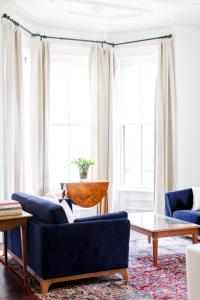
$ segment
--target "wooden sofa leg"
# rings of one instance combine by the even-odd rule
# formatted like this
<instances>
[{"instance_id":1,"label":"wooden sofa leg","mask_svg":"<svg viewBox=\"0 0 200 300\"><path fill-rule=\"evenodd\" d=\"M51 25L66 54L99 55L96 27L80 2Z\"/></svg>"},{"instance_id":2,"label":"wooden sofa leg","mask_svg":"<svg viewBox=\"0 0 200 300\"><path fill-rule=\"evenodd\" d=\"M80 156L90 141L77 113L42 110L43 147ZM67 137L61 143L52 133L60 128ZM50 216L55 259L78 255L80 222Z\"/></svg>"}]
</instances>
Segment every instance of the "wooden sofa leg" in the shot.
<instances>
[{"instance_id":1,"label":"wooden sofa leg","mask_svg":"<svg viewBox=\"0 0 200 300\"><path fill-rule=\"evenodd\" d=\"M123 269L121 275L122 273L123 278L127 283L128 279L128 269Z\"/></svg>"},{"instance_id":2,"label":"wooden sofa leg","mask_svg":"<svg viewBox=\"0 0 200 300\"><path fill-rule=\"evenodd\" d=\"M51 283L50 284L48 280L42 280L41 285L42 294L43 293L48 293L49 287Z\"/></svg>"}]
</instances>

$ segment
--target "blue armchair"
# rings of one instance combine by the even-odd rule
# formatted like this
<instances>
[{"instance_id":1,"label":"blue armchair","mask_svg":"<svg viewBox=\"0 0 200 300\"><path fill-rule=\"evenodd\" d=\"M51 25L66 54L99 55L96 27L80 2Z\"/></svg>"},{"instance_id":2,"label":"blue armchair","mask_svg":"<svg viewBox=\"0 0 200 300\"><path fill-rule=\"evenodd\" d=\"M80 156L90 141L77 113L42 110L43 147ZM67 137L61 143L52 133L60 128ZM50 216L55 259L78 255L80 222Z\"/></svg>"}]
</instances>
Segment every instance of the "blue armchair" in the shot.
<instances>
[{"instance_id":1,"label":"blue armchair","mask_svg":"<svg viewBox=\"0 0 200 300\"><path fill-rule=\"evenodd\" d=\"M182 220L200 225L200 211L198 211L192 210L193 202L193 193L191 187L190 189L186 189L172 192L169 192L165 194L165 212L167 216L176 218ZM200 229L199 231L199 236L200 234Z\"/></svg>"},{"instance_id":2,"label":"blue armchair","mask_svg":"<svg viewBox=\"0 0 200 300\"><path fill-rule=\"evenodd\" d=\"M18 200L21 204L23 209L34 216L28 221L27 236L27 246L28 266L29 270L40 281L42 292L47 292L49 287L52 283L112 274L120 273L126 281L129 277L127 272L128 264L130 225L126 212L122 212L87 218L76 219L74 223L69 224L63 209L61 206L45 199L38 197L22 193L16 193L12 195L12 199ZM8 232L8 246L10 253L20 260L22 258L19 228Z\"/></svg>"}]
</instances>

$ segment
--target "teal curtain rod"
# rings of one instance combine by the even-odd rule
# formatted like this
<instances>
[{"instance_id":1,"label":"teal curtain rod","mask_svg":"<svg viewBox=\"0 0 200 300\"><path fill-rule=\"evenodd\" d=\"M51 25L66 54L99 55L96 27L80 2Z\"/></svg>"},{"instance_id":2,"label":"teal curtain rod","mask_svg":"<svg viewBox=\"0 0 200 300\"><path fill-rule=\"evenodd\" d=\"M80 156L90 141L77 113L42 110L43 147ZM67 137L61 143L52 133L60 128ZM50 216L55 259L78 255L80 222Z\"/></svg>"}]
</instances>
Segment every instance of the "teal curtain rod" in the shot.
<instances>
[{"instance_id":1,"label":"teal curtain rod","mask_svg":"<svg viewBox=\"0 0 200 300\"><path fill-rule=\"evenodd\" d=\"M106 41L102 41L85 39L81 39L62 37L58 37L52 36L42 35L38 33L32 33L31 31L20 24L5 13L4 13L1 18L2 19L4 18L10 21L17 26L18 26L28 33L33 37L39 37L42 39L50 39L65 40L72 41L85 42L94 43L105 44L109 45L113 47L121 45L130 44L135 43L148 41L161 39L168 38L172 38L172 34L161 36L143 39L136 40L118 43L111 43Z\"/></svg>"}]
</instances>

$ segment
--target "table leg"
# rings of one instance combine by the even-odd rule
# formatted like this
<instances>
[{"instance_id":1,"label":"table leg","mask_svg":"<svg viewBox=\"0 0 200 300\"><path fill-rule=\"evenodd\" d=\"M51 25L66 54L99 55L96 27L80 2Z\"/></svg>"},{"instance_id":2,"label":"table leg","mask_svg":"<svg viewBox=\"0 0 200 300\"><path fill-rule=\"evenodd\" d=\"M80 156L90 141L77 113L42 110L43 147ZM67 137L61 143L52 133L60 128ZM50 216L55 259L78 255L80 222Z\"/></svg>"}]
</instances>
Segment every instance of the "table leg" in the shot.
<instances>
[{"instance_id":1,"label":"table leg","mask_svg":"<svg viewBox=\"0 0 200 300\"><path fill-rule=\"evenodd\" d=\"M105 206L104 213L108 213L108 192L106 192L104 202L105 200Z\"/></svg>"},{"instance_id":2,"label":"table leg","mask_svg":"<svg viewBox=\"0 0 200 300\"><path fill-rule=\"evenodd\" d=\"M6 268L8 264L7 255L7 231L4 231L4 249L5 263Z\"/></svg>"},{"instance_id":3,"label":"table leg","mask_svg":"<svg viewBox=\"0 0 200 300\"><path fill-rule=\"evenodd\" d=\"M157 264L158 249L158 238L157 237L153 237L153 262L155 267Z\"/></svg>"},{"instance_id":4,"label":"table leg","mask_svg":"<svg viewBox=\"0 0 200 300\"><path fill-rule=\"evenodd\" d=\"M192 234L192 240L193 244L199 243L198 242L198 235L199 234L196 233Z\"/></svg>"},{"instance_id":5,"label":"table leg","mask_svg":"<svg viewBox=\"0 0 200 300\"><path fill-rule=\"evenodd\" d=\"M23 269L24 285L26 285L27 281L27 248L26 231L26 223L24 223L21 227L21 237L22 253Z\"/></svg>"},{"instance_id":6,"label":"table leg","mask_svg":"<svg viewBox=\"0 0 200 300\"><path fill-rule=\"evenodd\" d=\"M99 215L103 214L102 211L102 199L99 205Z\"/></svg>"}]
</instances>

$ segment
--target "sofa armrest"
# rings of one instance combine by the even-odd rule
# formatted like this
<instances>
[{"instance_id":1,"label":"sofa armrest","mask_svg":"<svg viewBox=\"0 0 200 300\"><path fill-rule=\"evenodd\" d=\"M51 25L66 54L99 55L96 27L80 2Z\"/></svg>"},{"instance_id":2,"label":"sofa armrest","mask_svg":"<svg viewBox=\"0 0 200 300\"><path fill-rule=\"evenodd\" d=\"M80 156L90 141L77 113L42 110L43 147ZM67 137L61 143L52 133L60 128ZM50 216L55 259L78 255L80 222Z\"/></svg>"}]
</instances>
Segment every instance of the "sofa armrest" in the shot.
<instances>
[{"instance_id":1,"label":"sofa armrest","mask_svg":"<svg viewBox=\"0 0 200 300\"><path fill-rule=\"evenodd\" d=\"M74 221L75 223L95 221L106 220L123 219L127 219L128 217L128 216L127 212L123 211L119 212L113 213L110 213L102 215L95 216L83 218L79 218Z\"/></svg>"},{"instance_id":2,"label":"sofa armrest","mask_svg":"<svg viewBox=\"0 0 200 300\"><path fill-rule=\"evenodd\" d=\"M31 247L32 256L36 257L31 259L33 262L40 260L42 265L41 269L40 276L45 279L53 277L68 276L78 274L91 273L106 270L124 268L128 268L129 239L130 233L130 223L128 219L119 219L113 220L94 221L68 224L42 225L29 221L29 234L32 235L32 239L29 239L29 250ZM36 235L41 237L36 244L33 234L30 233L36 231L40 230L40 234Z\"/></svg>"},{"instance_id":3,"label":"sofa armrest","mask_svg":"<svg viewBox=\"0 0 200 300\"><path fill-rule=\"evenodd\" d=\"M193 202L193 194L192 189L185 189L183 190L176 191L172 192L169 192L165 194L165 212L167 216L172 217L173 217L173 215L174 211L179 210L189 210L192 208Z\"/></svg>"}]
</instances>

